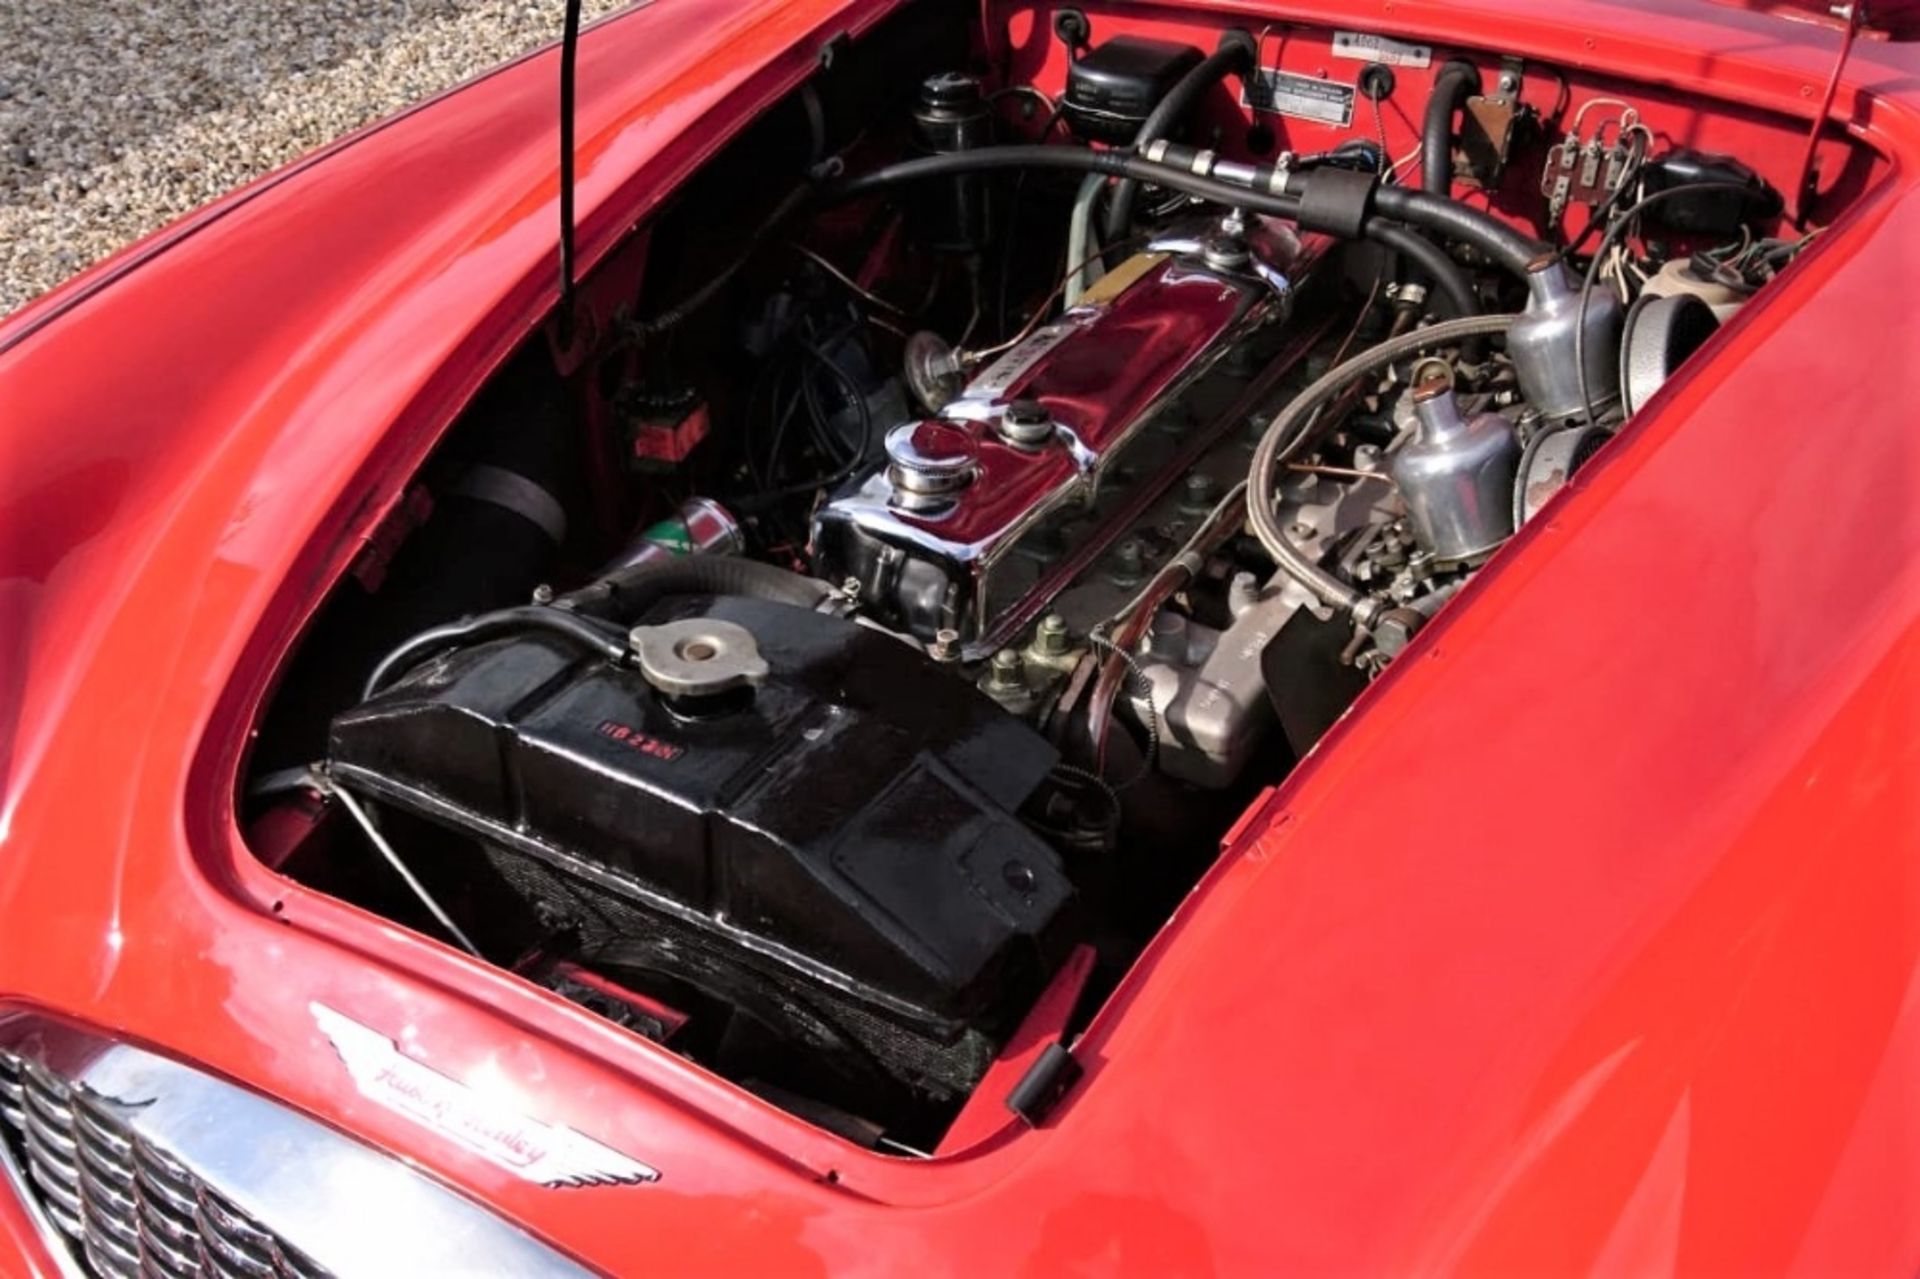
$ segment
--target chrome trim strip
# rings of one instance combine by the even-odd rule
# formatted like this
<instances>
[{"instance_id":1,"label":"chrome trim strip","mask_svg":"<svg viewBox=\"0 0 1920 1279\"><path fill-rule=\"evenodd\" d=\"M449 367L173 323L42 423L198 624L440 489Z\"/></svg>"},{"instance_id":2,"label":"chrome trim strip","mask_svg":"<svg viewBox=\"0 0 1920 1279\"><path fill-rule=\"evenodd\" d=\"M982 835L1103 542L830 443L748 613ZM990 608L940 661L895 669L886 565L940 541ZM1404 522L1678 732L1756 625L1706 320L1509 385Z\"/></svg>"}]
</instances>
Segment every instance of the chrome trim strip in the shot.
<instances>
[{"instance_id":1,"label":"chrome trim strip","mask_svg":"<svg viewBox=\"0 0 1920 1279\"><path fill-rule=\"evenodd\" d=\"M491 1276L548 1279L592 1274L484 1206L438 1183L413 1167L270 1099L167 1058L60 1024L24 1017L0 1026L0 1046L57 1074L117 1111L128 1129L322 1268L345 1279L363 1275L468 1273L478 1268ZM60 1247L68 1238L45 1213L37 1185L0 1141L0 1164L48 1243ZM87 1279L84 1269L70 1268L62 1274Z\"/></svg>"}]
</instances>

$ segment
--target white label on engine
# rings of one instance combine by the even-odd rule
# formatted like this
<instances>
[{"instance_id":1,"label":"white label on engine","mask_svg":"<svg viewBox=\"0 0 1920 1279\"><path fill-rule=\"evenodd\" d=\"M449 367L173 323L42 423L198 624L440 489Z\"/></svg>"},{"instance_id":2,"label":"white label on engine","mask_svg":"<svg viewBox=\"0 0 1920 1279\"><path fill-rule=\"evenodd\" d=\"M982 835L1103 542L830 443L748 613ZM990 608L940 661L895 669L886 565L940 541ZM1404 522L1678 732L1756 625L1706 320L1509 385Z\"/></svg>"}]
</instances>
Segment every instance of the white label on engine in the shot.
<instances>
[{"instance_id":1,"label":"white label on engine","mask_svg":"<svg viewBox=\"0 0 1920 1279\"><path fill-rule=\"evenodd\" d=\"M1243 104L1260 111L1311 120L1344 128L1352 122L1356 92L1354 85L1262 67L1243 92Z\"/></svg>"},{"instance_id":2,"label":"white label on engine","mask_svg":"<svg viewBox=\"0 0 1920 1279\"><path fill-rule=\"evenodd\" d=\"M1016 345L972 381L963 393L966 399L992 399L1005 393L1040 361L1049 352L1085 323L1071 317L1039 329Z\"/></svg>"},{"instance_id":3,"label":"white label on engine","mask_svg":"<svg viewBox=\"0 0 1920 1279\"><path fill-rule=\"evenodd\" d=\"M1374 63L1421 68L1431 66L1433 50L1428 46L1407 43L1385 37L1357 32L1340 31L1335 33L1332 46L1332 56Z\"/></svg>"}]
</instances>

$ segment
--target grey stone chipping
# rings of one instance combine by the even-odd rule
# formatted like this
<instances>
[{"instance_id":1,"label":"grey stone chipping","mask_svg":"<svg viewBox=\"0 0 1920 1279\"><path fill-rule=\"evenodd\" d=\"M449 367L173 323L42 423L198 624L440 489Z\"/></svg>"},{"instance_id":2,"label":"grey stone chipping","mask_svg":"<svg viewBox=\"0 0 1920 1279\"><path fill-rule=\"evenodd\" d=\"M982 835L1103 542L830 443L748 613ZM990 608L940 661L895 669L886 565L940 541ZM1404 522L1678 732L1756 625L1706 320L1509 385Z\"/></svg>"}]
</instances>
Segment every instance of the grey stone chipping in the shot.
<instances>
[{"instance_id":1,"label":"grey stone chipping","mask_svg":"<svg viewBox=\"0 0 1920 1279\"><path fill-rule=\"evenodd\" d=\"M12 310L100 258L211 199L340 135L559 36L563 0L135 0L0 0L0 315ZM585 0L588 20L624 6L628 0Z\"/></svg>"}]
</instances>

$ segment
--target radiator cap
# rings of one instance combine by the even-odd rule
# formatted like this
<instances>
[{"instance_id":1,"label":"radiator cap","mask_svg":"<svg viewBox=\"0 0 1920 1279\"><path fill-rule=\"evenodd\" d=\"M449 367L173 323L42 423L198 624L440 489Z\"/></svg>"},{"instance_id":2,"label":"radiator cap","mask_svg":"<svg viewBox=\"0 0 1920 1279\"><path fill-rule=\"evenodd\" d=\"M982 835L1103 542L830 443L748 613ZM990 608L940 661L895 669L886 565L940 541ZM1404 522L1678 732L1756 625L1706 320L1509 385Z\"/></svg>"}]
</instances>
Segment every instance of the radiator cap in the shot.
<instances>
[{"instance_id":1,"label":"radiator cap","mask_svg":"<svg viewBox=\"0 0 1920 1279\"><path fill-rule=\"evenodd\" d=\"M769 668L751 631L736 623L716 618L689 618L658 625L633 627L628 637L641 674L653 688L671 698L703 698L759 683L766 678Z\"/></svg>"}]
</instances>

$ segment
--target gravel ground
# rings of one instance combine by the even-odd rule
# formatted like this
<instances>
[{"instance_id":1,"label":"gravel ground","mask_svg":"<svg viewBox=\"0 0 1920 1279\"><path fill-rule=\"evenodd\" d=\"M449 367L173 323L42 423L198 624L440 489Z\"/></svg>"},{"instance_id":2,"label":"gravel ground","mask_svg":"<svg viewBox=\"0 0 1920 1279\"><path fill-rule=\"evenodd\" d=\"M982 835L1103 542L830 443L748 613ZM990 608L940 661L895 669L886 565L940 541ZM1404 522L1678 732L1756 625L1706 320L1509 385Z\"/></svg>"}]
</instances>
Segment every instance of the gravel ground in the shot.
<instances>
[{"instance_id":1,"label":"gravel ground","mask_svg":"<svg viewBox=\"0 0 1920 1279\"><path fill-rule=\"evenodd\" d=\"M91 0L0 0L0 315L13 310L96 260L231 188L363 124L558 36L562 0ZM627 0L585 0L588 19L621 7Z\"/></svg>"}]
</instances>

